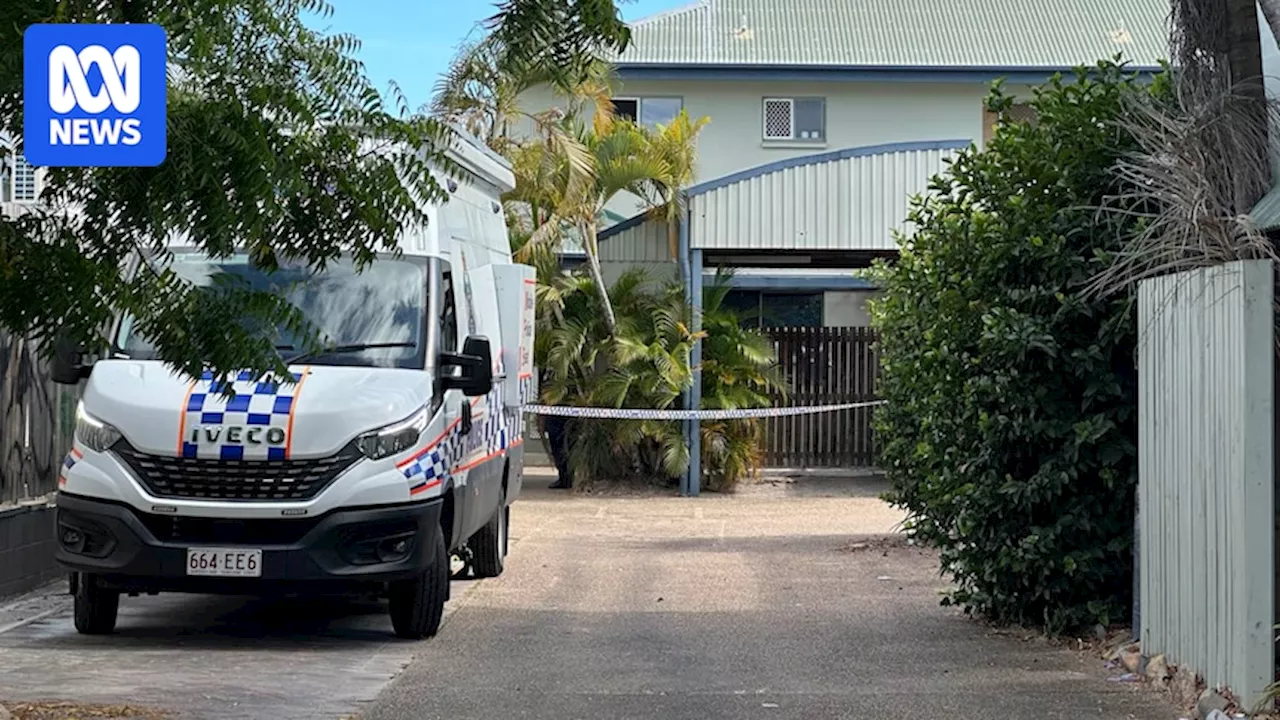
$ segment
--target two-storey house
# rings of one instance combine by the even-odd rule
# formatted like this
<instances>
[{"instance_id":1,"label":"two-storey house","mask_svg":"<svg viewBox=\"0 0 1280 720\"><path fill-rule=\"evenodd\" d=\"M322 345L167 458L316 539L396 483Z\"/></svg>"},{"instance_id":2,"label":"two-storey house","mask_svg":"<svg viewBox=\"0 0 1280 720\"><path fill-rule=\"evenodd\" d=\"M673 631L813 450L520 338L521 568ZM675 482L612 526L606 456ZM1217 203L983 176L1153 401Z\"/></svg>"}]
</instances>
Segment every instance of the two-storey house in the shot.
<instances>
[{"instance_id":1,"label":"two-storey house","mask_svg":"<svg viewBox=\"0 0 1280 720\"><path fill-rule=\"evenodd\" d=\"M689 214L681 230L681 258L670 258L665 221L644 219L634 196L616 199L608 210L627 219L601 232L601 258L608 278L636 264L661 274L683 272L690 286L722 265L736 268L734 304L771 311L770 325L866 325L865 299L873 289L850 271L896 253L893 231L904 229L910 195L921 192L955 150L989 139L994 121L982 102L997 78L1021 99L1054 74L1121 55L1134 71L1153 72L1167 55L1167 0L700 0L692 5L632 22L633 44L614 61L619 84L614 102L618 112L646 124L665 123L681 110L711 119L699 137L696 183L687 190ZM555 102L546 93L525 98L525 107Z\"/></svg>"}]
</instances>

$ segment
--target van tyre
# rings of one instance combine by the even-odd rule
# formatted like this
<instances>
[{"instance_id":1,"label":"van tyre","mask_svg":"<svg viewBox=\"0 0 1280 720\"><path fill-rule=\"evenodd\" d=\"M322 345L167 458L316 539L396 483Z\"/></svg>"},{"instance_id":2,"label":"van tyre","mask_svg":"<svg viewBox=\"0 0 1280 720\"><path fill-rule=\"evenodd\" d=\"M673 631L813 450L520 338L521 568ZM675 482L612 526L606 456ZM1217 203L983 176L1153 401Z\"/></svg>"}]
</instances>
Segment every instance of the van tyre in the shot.
<instances>
[{"instance_id":1,"label":"van tyre","mask_svg":"<svg viewBox=\"0 0 1280 720\"><path fill-rule=\"evenodd\" d=\"M441 528L437 525L433 530L434 536L432 540L433 556L430 567L421 575L415 578L391 583L389 591L389 611L394 631L397 637L414 640L432 637L437 633L443 616L444 605L449 596L450 568L449 558Z\"/></svg>"},{"instance_id":2,"label":"van tyre","mask_svg":"<svg viewBox=\"0 0 1280 720\"><path fill-rule=\"evenodd\" d=\"M504 569L504 561L507 550L510 507L506 504L504 491L498 507L489 522L468 540L468 546L473 552L472 565L475 578L488 578L500 576Z\"/></svg>"},{"instance_id":3,"label":"van tyre","mask_svg":"<svg viewBox=\"0 0 1280 720\"><path fill-rule=\"evenodd\" d=\"M118 615L119 593L102 587L96 575L80 573L74 583L74 625L79 633L87 635L109 634L114 630Z\"/></svg>"}]
</instances>

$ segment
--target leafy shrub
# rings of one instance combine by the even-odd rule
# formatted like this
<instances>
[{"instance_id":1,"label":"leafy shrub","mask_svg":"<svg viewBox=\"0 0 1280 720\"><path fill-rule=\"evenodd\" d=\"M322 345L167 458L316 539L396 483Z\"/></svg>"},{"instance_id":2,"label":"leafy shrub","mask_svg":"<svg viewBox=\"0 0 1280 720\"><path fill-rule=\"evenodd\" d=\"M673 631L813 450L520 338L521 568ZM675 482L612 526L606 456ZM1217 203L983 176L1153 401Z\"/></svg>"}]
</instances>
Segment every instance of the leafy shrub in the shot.
<instances>
[{"instance_id":1,"label":"leafy shrub","mask_svg":"<svg viewBox=\"0 0 1280 720\"><path fill-rule=\"evenodd\" d=\"M1092 72L1050 82L1034 92L1035 123L1009 120L1010 99L997 84L987 102L1002 118L995 136L984 150L967 149L931 184L928 196L912 202L913 235L902 240L897 264L877 268L885 293L873 305L874 324L880 332L881 394L889 402L875 414L884 468L893 486L888 499L910 511L909 532L940 549L942 565L957 585L945 601L1000 622L1041 623L1059 631L1116 618L1131 602L1133 517L1137 470L1136 445L1135 310L1128 298L1092 299L1081 290L1134 230L1129 214L1095 210L1121 190L1110 169L1135 142L1113 123L1131 93L1153 92L1114 63L1101 63Z\"/></svg>"},{"instance_id":2,"label":"leafy shrub","mask_svg":"<svg viewBox=\"0 0 1280 720\"><path fill-rule=\"evenodd\" d=\"M544 347L535 349L535 359L546 372L541 394L544 403L593 407L675 409L694 379L689 359L694 341L689 309L679 285L655 288L643 270L633 270L622 275L608 291L617 320L617 334L609 335L592 279L584 274L554 277L550 285L540 287L539 341ZM628 481L678 478L688 466L688 452L679 421L594 419L572 419L568 425L569 461L576 483L589 484L599 479Z\"/></svg>"},{"instance_id":3,"label":"leafy shrub","mask_svg":"<svg viewBox=\"0 0 1280 720\"><path fill-rule=\"evenodd\" d=\"M542 389L543 402L573 406L678 409L694 380L690 356L695 339L703 338L703 408L725 409L761 407L769 403L768 393L777 386L771 343L760 332L743 328L737 316L721 304L729 286L719 283L708 289L701 334L692 332L692 312L679 283L657 284L640 269L624 273L608 291L618 322L617 335L608 335L592 280L585 274L564 275L549 267L540 269L536 363L546 371ZM602 479L674 485L689 466L689 451L680 421L601 419L572 419L569 424L569 461L576 483L589 484ZM758 469L761 457L759 420L704 421L701 426L703 482L707 489L726 490Z\"/></svg>"},{"instance_id":4,"label":"leafy shrub","mask_svg":"<svg viewBox=\"0 0 1280 720\"><path fill-rule=\"evenodd\" d=\"M772 403L771 395L785 386L777 369L772 340L760 330L745 328L738 314L723 304L731 287L723 273L704 293L702 371L702 408L731 410L769 407ZM716 491L730 490L741 480L758 472L763 460L763 421L758 418L728 420L705 420L701 421L703 488Z\"/></svg>"}]
</instances>

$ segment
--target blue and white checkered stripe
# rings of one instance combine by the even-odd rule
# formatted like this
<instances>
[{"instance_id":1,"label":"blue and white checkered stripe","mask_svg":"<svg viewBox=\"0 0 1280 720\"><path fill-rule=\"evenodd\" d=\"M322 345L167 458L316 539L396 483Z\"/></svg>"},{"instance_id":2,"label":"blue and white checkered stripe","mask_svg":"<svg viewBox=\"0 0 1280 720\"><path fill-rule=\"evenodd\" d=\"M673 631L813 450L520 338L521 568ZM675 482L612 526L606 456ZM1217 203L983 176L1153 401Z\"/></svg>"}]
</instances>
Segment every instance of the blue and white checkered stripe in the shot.
<instances>
[{"instance_id":1,"label":"blue and white checkered stripe","mask_svg":"<svg viewBox=\"0 0 1280 720\"><path fill-rule=\"evenodd\" d=\"M505 409L501 403L502 390L498 387L481 401L472 403L473 417L483 411L488 410L484 420L473 425L469 434L462 435L461 422L456 421L437 438L397 465L409 484L411 496L441 485L450 474L466 470L504 452L522 441L518 431L519 412ZM479 403L489 403L486 408Z\"/></svg>"},{"instance_id":2,"label":"blue and white checkered stripe","mask_svg":"<svg viewBox=\"0 0 1280 720\"><path fill-rule=\"evenodd\" d=\"M460 421L456 420L437 437L405 459L398 462L397 466L409 484L412 496L442 485L450 474L468 469L500 454L522 442L520 408L505 405L503 384L497 383L485 397L471 400L472 418L484 414L484 419L473 425L469 434L462 435ZM502 376L501 353L493 372L497 376ZM522 396L533 383L521 381Z\"/></svg>"},{"instance_id":3,"label":"blue and white checkered stripe","mask_svg":"<svg viewBox=\"0 0 1280 720\"><path fill-rule=\"evenodd\" d=\"M407 461L403 461L397 466L405 477L410 487L410 494L414 495L441 485L460 455L458 448L462 437L456 424L451 427L437 440L419 451Z\"/></svg>"},{"instance_id":4,"label":"blue and white checkered stripe","mask_svg":"<svg viewBox=\"0 0 1280 720\"><path fill-rule=\"evenodd\" d=\"M532 375L527 375L519 378L519 401L522 406L530 404L537 399L538 390L535 377Z\"/></svg>"},{"instance_id":5,"label":"blue and white checkered stripe","mask_svg":"<svg viewBox=\"0 0 1280 720\"><path fill-rule=\"evenodd\" d=\"M280 383L257 379L249 371L241 371L230 384L235 393L231 398L223 394L226 384L206 372L191 387L186 401L180 441L181 455L187 458L234 460L284 460L289 457L290 439L290 422L306 372L292 374L292 382Z\"/></svg>"}]
</instances>

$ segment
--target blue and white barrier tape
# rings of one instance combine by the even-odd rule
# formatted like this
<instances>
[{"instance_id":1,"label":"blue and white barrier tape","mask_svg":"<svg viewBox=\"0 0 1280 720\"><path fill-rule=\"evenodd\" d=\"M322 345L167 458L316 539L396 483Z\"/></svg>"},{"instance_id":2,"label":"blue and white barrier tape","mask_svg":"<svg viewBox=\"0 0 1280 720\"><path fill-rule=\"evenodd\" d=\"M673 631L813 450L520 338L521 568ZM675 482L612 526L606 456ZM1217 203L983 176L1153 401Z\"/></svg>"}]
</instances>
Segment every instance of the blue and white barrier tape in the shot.
<instances>
[{"instance_id":1,"label":"blue and white barrier tape","mask_svg":"<svg viewBox=\"0 0 1280 720\"><path fill-rule=\"evenodd\" d=\"M719 410L669 410L626 408L585 407L527 404L523 406L524 413L567 417L658 420L711 419L733 419L779 417L829 412L883 405L886 401L877 401L808 406Z\"/></svg>"}]
</instances>

